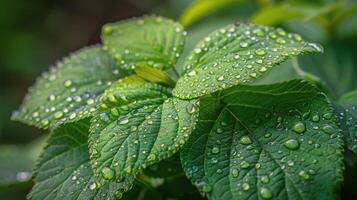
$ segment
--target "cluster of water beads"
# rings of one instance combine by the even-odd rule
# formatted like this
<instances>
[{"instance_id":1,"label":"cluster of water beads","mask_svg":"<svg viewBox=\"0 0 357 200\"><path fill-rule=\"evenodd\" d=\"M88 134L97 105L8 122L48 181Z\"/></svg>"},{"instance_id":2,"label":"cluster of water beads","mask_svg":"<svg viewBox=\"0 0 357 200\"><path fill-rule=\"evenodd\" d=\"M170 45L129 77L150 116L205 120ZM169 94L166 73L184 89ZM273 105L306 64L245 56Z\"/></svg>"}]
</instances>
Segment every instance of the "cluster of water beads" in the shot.
<instances>
[{"instance_id":1,"label":"cluster of water beads","mask_svg":"<svg viewBox=\"0 0 357 200\"><path fill-rule=\"evenodd\" d=\"M121 66L127 69L134 69L136 65L144 65L155 68L163 69L174 65L182 52L184 44L184 38L187 34L180 25L170 20L159 17L148 16L140 19L135 19L129 20L125 23L117 24L112 24L104 26L103 30L105 49L110 53ZM135 47L135 43L138 39L145 38L153 41L147 46L156 56L149 56L145 51L143 52ZM127 44L127 42L122 42L121 39L124 38L127 40L133 38L133 46ZM152 39L157 37L158 33L163 40ZM168 44L164 43L166 42L171 42ZM147 37L151 35L153 37ZM131 48L134 48L132 52ZM120 46L120 48L116 47Z\"/></svg>"},{"instance_id":2,"label":"cluster of water beads","mask_svg":"<svg viewBox=\"0 0 357 200\"><path fill-rule=\"evenodd\" d=\"M179 88L175 89L174 94L184 98L190 98L203 95L241 83L245 83L253 80L265 72L271 67L282 62L290 56L297 55L306 51L314 51L321 52L322 50L319 46L303 41L300 35L288 33L281 29L274 29L261 26L240 24L242 25L236 26L232 25L214 32L199 43L188 58L185 67L187 75L182 77L182 81L178 83L184 83L186 87ZM187 85L193 89L186 91ZM196 93L192 95L192 92Z\"/></svg>"},{"instance_id":3,"label":"cluster of water beads","mask_svg":"<svg viewBox=\"0 0 357 200\"><path fill-rule=\"evenodd\" d=\"M160 93L158 96L164 100L151 105L150 99L157 99L151 94L146 98L134 99L129 95L125 94L128 90L121 91L113 90L114 91L107 90L101 101L104 102L99 107L101 108L101 112L92 122L97 125L92 126L92 132L99 133L98 136L102 134L101 131L106 128L107 125L115 122L125 131L122 133L129 131L131 135L136 134L141 138L128 142L128 148L138 151L138 155L132 152L128 160L126 167L124 167L122 162L115 162L111 165L100 169L103 170L110 171L108 169L118 173L118 178L129 174L136 173L138 169L144 168L170 155L178 150L186 141L191 131L190 127L179 125L178 129L179 133L171 141L163 141L154 145L151 149L157 149L151 152L146 150L141 150L139 147L147 145L148 141L145 139L148 134L152 134L150 126L157 126L157 123L162 123L156 119L158 116L165 112L162 107L173 110L169 111L166 116L161 116L162 120L173 120L177 122L179 121L178 114L189 116L195 115L198 111L198 101L194 101L190 102L166 97ZM90 151L92 160L97 160L100 156L101 146L98 139L92 141ZM140 113L145 113L145 118L143 122L138 121L135 116ZM170 130L160 130L159 134L170 134L168 133L163 133ZM140 86L141 90L135 91L142 95L143 86ZM94 168L98 168L98 162L93 163ZM109 133L113 135L119 134L116 132ZM106 122L103 126L99 126L102 122ZM142 155L147 158L142 161ZM164 106L161 104L167 104L171 107ZM162 91L161 88L155 88L159 91ZM120 149L111 149L114 150L123 151ZM136 160L139 156L141 160ZM107 179L112 177L105 176ZM103 177L104 176L103 171L101 171ZM161 151L157 151L158 147ZM124 149L124 146L119 147ZM188 123L192 123L190 120Z\"/></svg>"},{"instance_id":4,"label":"cluster of water beads","mask_svg":"<svg viewBox=\"0 0 357 200\"><path fill-rule=\"evenodd\" d=\"M103 90L111 84L111 79L116 79L119 73L119 69L114 69L114 67L106 57L101 57L103 50L100 48L89 48L80 51L63 60L63 62L59 62L55 67L51 67L49 72L45 72L38 80L35 85L30 90L20 111L14 114L14 117L19 116L30 122L34 123L40 127L44 128L48 127L51 123L59 124L68 121L73 121L87 116L95 111L95 105L97 96L100 92L101 88ZM74 70L83 70L84 75L92 69L86 66L90 64L94 68L100 70L103 76L82 78L78 77L79 81L68 77L68 73ZM27 109L27 103L31 103L35 97L36 101L42 103L37 106L33 106L29 109ZM82 81L93 81L92 85L86 83L86 86L82 86ZM87 56L92 54L97 56ZM39 100L43 98L43 102Z\"/></svg>"},{"instance_id":5,"label":"cluster of water beads","mask_svg":"<svg viewBox=\"0 0 357 200\"><path fill-rule=\"evenodd\" d=\"M300 115L302 116L297 116L299 120L294 123L289 125L288 121L281 117L276 117L276 123L279 124L285 123L287 127L279 130L284 131L291 131L297 134L296 137L290 139L286 139L282 145L283 146L290 151L297 151L302 143L305 141L302 137L305 134L318 134L316 133L310 133L311 130L317 131L330 135L336 134L338 132L337 128L333 126L333 115L331 111L320 115L319 113L314 114L309 111ZM240 158L239 165L232 165L229 173L232 178L238 178L240 175L242 170L246 170L254 167L258 169L262 168L260 163L252 163L245 159L242 152L238 153L234 150L231 156L237 156ZM313 159L305 162L305 159L293 154L296 161L294 161L285 156L281 161L281 170L285 170L287 166L291 168L296 167L296 163L301 163L308 162L313 164L317 164L319 160ZM314 168L309 167L304 170L299 170L295 172L297 176L299 176L302 181L309 181L317 172ZM274 195L267 185L259 188L259 195L264 199L271 199ZM246 146L250 146L254 141L248 134L240 137L237 142ZM228 124L222 120L221 122L216 123L220 125L215 127L215 133L219 135L226 131L223 125ZM265 185L270 183L270 177L273 177L273 173L259 176L259 181ZM251 186L248 182L239 182L238 184L242 191L246 191L250 190ZM211 155L214 156L221 153L219 146L213 146L211 149ZM318 148L322 145L312 140L306 140L306 144L312 145L316 148ZM218 158L212 156L209 161L213 164L218 164ZM208 183L199 182L206 187L210 188L209 192L215 189ZM198 167L192 166L192 170L190 170L190 176L194 176L195 171L194 168L196 168L196 172ZM273 135L268 133L264 135L265 138L269 138ZM217 168L216 173L220 174L224 171ZM268 120L271 116L271 112L265 115ZM256 120L256 124L260 124L262 120ZM285 151L278 151L279 155ZM317 126L320 128L312 128ZM203 191L203 187L199 190ZM302 138L298 139L300 135ZM246 150L252 150L252 148Z\"/></svg>"}]
</instances>

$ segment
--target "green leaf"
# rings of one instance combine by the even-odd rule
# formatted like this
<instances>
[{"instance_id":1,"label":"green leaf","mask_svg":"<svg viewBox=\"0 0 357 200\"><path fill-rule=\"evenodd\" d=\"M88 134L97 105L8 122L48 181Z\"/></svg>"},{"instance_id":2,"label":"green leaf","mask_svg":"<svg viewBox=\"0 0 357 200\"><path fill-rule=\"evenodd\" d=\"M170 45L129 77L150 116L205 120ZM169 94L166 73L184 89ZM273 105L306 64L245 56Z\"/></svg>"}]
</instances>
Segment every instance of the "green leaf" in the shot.
<instances>
[{"instance_id":1,"label":"green leaf","mask_svg":"<svg viewBox=\"0 0 357 200\"><path fill-rule=\"evenodd\" d=\"M357 153L357 91L353 91L353 92L348 93L343 96L340 98L338 103L341 105L335 105L336 114L339 118L340 127L341 127L345 142L347 148L352 151L352 152Z\"/></svg>"},{"instance_id":2,"label":"green leaf","mask_svg":"<svg viewBox=\"0 0 357 200\"><path fill-rule=\"evenodd\" d=\"M230 7L240 5L246 2L246 0L222 0L218 1L214 0L196 0L187 8L186 9L181 16L180 21L180 22L184 27L188 27L205 17L219 10L223 10Z\"/></svg>"},{"instance_id":3,"label":"green leaf","mask_svg":"<svg viewBox=\"0 0 357 200\"><path fill-rule=\"evenodd\" d=\"M99 113L92 119L90 141L91 157L95 174L106 179L120 179L129 175L137 173L148 166L170 157L175 154L188 138L195 124L198 111L198 100L186 101L171 97L170 89L163 86L151 83L136 83L127 84L119 81L107 90L101 98L103 103L100 107ZM106 176L108 171L112 172L112 176Z\"/></svg>"},{"instance_id":4,"label":"green leaf","mask_svg":"<svg viewBox=\"0 0 357 200\"><path fill-rule=\"evenodd\" d=\"M187 175L196 186L211 199L335 199L335 190L342 182L342 143L330 104L326 101L326 97L305 81L295 80L278 84L257 86L238 86L225 91L219 99L209 98L201 99L199 119L197 127L181 151L181 160Z\"/></svg>"},{"instance_id":5,"label":"green leaf","mask_svg":"<svg viewBox=\"0 0 357 200\"><path fill-rule=\"evenodd\" d=\"M29 89L29 93L27 94L21 107L18 111L13 114L12 118L21 122L41 128L53 127L63 123L76 121L84 118L90 116L95 109L98 96L105 90L112 81L116 80L123 75L118 69L115 63L107 53L98 46L95 47L85 48L74 53L60 62L55 66L51 68L49 72L45 72L36 82L34 86Z\"/></svg>"},{"instance_id":6,"label":"green leaf","mask_svg":"<svg viewBox=\"0 0 357 200\"><path fill-rule=\"evenodd\" d=\"M186 61L185 68L187 73L179 79L173 92L174 96L186 99L192 99L237 85L251 82L265 74L271 68L281 63L290 57L310 52L323 52L322 47L316 44L304 41L299 35L288 33L281 29L277 29L250 24L238 23L237 24L228 26L214 32L201 41L192 52Z\"/></svg>"},{"instance_id":7,"label":"green leaf","mask_svg":"<svg viewBox=\"0 0 357 200\"><path fill-rule=\"evenodd\" d=\"M122 192L130 189L131 185L135 178L134 176L130 176L120 182L101 185L95 178L91 168L87 143L89 128L89 120L85 119L75 123L62 125L51 133L50 137L47 142L47 146L40 157L38 173L34 180L35 184L29 196L29 199L38 200L49 199L53 200L58 199L75 200L84 199L82 200L93 199L116 199L121 196Z\"/></svg>"},{"instance_id":8,"label":"green leaf","mask_svg":"<svg viewBox=\"0 0 357 200\"><path fill-rule=\"evenodd\" d=\"M178 58L183 50L184 40L186 33L180 25L171 20L162 17L150 16L131 19L115 23L104 25L102 33L102 39L105 46L108 51L115 59L120 66L125 69L132 69L138 66L147 66L159 69L168 69L174 67Z\"/></svg>"},{"instance_id":9,"label":"green leaf","mask_svg":"<svg viewBox=\"0 0 357 200\"><path fill-rule=\"evenodd\" d=\"M162 84L168 86L174 86L175 84L175 82L164 72L160 70L149 67L137 66L135 69L135 73L141 78L153 83Z\"/></svg>"}]
</instances>

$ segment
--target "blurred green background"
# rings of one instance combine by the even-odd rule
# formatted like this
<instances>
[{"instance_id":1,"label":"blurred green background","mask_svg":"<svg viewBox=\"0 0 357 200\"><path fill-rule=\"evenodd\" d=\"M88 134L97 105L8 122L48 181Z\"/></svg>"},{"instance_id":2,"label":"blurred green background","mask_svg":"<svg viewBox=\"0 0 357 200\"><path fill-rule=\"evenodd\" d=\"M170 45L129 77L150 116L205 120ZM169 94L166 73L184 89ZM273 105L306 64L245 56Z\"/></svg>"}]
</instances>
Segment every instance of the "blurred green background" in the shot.
<instances>
[{"instance_id":1,"label":"blurred green background","mask_svg":"<svg viewBox=\"0 0 357 200\"><path fill-rule=\"evenodd\" d=\"M19 106L29 86L33 84L36 78L57 60L71 52L87 45L95 44L100 42L99 35L103 24L145 14L157 14L179 20L185 27L189 34L187 40L185 55L199 39L215 29L238 20L251 21L258 24L282 27L289 31L297 32L309 41L321 43L325 48L325 53L321 55L305 56L297 60L287 61L258 83L274 82L299 77L318 81L321 86L331 98L336 100L342 95L357 88L357 0L351 0L115 0L0 0L0 134L0 199L25 199L26 194L31 187L30 170L34 165L36 157L44 144L45 134L36 129L17 122L10 121L11 112ZM355 158L346 163L345 185L342 190L342 199L349 199L357 193L354 189L357 184L355 180L357 176Z\"/></svg>"}]
</instances>

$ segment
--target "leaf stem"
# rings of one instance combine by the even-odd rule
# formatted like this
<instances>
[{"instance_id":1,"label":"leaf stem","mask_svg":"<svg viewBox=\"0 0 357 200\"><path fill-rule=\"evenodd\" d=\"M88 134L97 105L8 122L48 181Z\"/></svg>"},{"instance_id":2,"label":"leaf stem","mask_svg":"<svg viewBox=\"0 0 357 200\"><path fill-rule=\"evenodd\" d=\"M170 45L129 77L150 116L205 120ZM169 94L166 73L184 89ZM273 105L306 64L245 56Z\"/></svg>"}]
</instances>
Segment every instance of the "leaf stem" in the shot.
<instances>
[{"instance_id":1,"label":"leaf stem","mask_svg":"<svg viewBox=\"0 0 357 200\"><path fill-rule=\"evenodd\" d=\"M305 72L301 69L299 65L298 60L296 57L293 57L291 60L293 68L298 75L302 78L306 77L305 76Z\"/></svg>"},{"instance_id":2,"label":"leaf stem","mask_svg":"<svg viewBox=\"0 0 357 200\"><path fill-rule=\"evenodd\" d=\"M175 74L177 77L178 78L180 78L180 75L176 68L177 67L173 67L173 70Z\"/></svg>"}]
</instances>

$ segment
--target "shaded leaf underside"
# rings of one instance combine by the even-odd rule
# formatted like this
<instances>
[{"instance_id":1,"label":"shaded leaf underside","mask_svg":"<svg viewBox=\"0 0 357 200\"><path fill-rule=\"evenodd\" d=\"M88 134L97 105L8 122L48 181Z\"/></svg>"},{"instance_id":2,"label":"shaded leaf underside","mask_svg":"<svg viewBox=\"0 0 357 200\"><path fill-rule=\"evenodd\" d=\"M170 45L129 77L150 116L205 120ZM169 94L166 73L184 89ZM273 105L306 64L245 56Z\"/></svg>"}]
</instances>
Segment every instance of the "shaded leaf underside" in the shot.
<instances>
[{"instance_id":1,"label":"shaded leaf underside","mask_svg":"<svg viewBox=\"0 0 357 200\"><path fill-rule=\"evenodd\" d=\"M293 81L280 84L265 86L239 86L223 93L220 103L217 99L209 98L201 101L200 115L197 127L186 144L181 151L181 159L187 175L201 192L205 192L209 199L335 199L335 191L342 179L342 146L337 128L332 115L332 111L324 96L317 92L311 85L301 81Z\"/></svg>"},{"instance_id":2,"label":"shaded leaf underside","mask_svg":"<svg viewBox=\"0 0 357 200\"><path fill-rule=\"evenodd\" d=\"M29 196L29 199L53 200L58 199L81 199L85 200L92 199L116 199L116 196L129 189L135 178L134 176L128 177L121 182L102 185L101 187L93 174L90 162L87 143L89 128L89 120L85 119L75 123L63 125L56 129L51 135L47 143L47 146L41 156L39 162L38 173L34 180L35 184Z\"/></svg>"},{"instance_id":3,"label":"shaded leaf underside","mask_svg":"<svg viewBox=\"0 0 357 200\"><path fill-rule=\"evenodd\" d=\"M65 123L79 120L89 116L94 112L98 96L105 90L112 81L116 80L123 75L118 69L114 61L99 45L95 47L85 48L74 53L60 62L48 72L43 73L41 77L36 82L29 90L20 109L13 114L13 119L21 121L27 124L42 128L46 128Z\"/></svg>"},{"instance_id":4,"label":"shaded leaf underside","mask_svg":"<svg viewBox=\"0 0 357 200\"><path fill-rule=\"evenodd\" d=\"M99 176L103 176L103 172L110 170L115 171L115 176L108 179L120 179L129 175L138 173L149 165L156 163L175 154L189 137L194 126L197 116L197 100L186 101L170 97L170 90L162 86L150 83L138 83L126 84L119 81L106 91L102 97L103 103L102 108L92 121L90 141L91 156L95 173Z\"/></svg>"}]
</instances>

